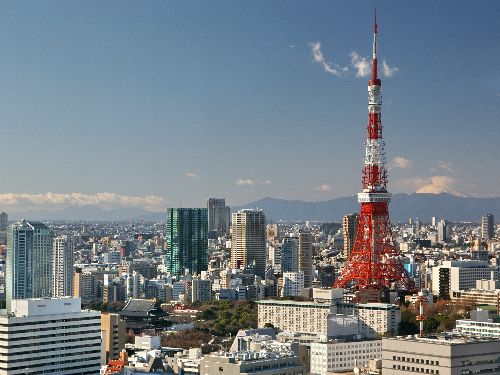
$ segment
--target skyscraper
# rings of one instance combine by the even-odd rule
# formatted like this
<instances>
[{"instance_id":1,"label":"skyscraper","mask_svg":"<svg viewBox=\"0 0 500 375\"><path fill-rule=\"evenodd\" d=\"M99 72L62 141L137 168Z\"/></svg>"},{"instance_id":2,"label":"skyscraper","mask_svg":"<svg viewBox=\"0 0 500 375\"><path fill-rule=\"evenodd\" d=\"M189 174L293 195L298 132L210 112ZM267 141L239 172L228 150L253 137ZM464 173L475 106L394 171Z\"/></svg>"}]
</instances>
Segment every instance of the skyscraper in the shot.
<instances>
[{"instance_id":1,"label":"skyscraper","mask_svg":"<svg viewBox=\"0 0 500 375\"><path fill-rule=\"evenodd\" d=\"M311 233L307 232L300 232L298 235L298 271L304 273L304 287L309 289L312 285L312 262L313 248L312 250L313 237Z\"/></svg>"},{"instance_id":2,"label":"skyscraper","mask_svg":"<svg viewBox=\"0 0 500 375\"><path fill-rule=\"evenodd\" d=\"M215 238L229 233L230 227L230 207L225 205L225 199L211 198L207 198L208 220L208 227L209 235Z\"/></svg>"},{"instance_id":3,"label":"skyscraper","mask_svg":"<svg viewBox=\"0 0 500 375\"><path fill-rule=\"evenodd\" d=\"M447 243L451 242L452 228L451 223L446 220L440 220L437 225L438 233L438 242L443 243Z\"/></svg>"},{"instance_id":4,"label":"skyscraper","mask_svg":"<svg viewBox=\"0 0 500 375\"><path fill-rule=\"evenodd\" d=\"M0 212L0 243L5 244L6 242L6 233L8 225L8 214L4 212Z\"/></svg>"},{"instance_id":5,"label":"skyscraper","mask_svg":"<svg viewBox=\"0 0 500 375\"><path fill-rule=\"evenodd\" d=\"M262 209L244 209L232 214L232 237L231 260L231 267L235 269L241 266L253 269L255 273L264 272L266 268L266 219Z\"/></svg>"},{"instance_id":6,"label":"skyscraper","mask_svg":"<svg viewBox=\"0 0 500 375\"><path fill-rule=\"evenodd\" d=\"M359 219L359 214L357 213L347 214L347 215L343 217L343 225L342 225L344 241L344 250L343 255L345 259L348 259L350 256L355 242L357 231Z\"/></svg>"},{"instance_id":7,"label":"skyscraper","mask_svg":"<svg viewBox=\"0 0 500 375\"><path fill-rule=\"evenodd\" d=\"M52 296L54 297L73 296L74 267L73 269L74 261L74 247L72 239L72 236L62 235L53 239L52 275Z\"/></svg>"},{"instance_id":8,"label":"skyscraper","mask_svg":"<svg viewBox=\"0 0 500 375\"><path fill-rule=\"evenodd\" d=\"M43 223L37 222L28 222L24 220L21 222L15 223L7 228L6 284L6 305L9 313L12 299L22 299L46 297L51 297L51 282L52 240L51 231L49 227Z\"/></svg>"},{"instance_id":9,"label":"skyscraper","mask_svg":"<svg viewBox=\"0 0 500 375\"><path fill-rule=\"evenodd\" d=\"M1 212L0 215L0 231L6 231L8 226L8 214L4 212Z\"/></svg>"},{"instance_id":10,"label":"skyscraper","mask_svg":"<svg viewBox=\"0 0 500 375\"><path fill-rule=\"evenodd\" d=\"M283 242L281 248L281 273L288 272L298 272L299 264L298 266L299 252L299 242L297 237L291 235L282 238Z\"/></svg>"},{"instance_id":11,"label":"skyscraper","mask_svg":"<svg viewBox=\"0 0 500 375\"><path fill-rule=\"evenodd\" d=\"M495 236L494 235L494 215L490 214L484 214L482 218L482 238L486 239L490 239Z\"/></svg>"},{"instance_id":12,"label":"skyscraper","mask_svg":"<svg viewBox=\"0 0 500 375\"><path fill-rule=\"evenodd\" d=\"M204 208L172 208L167 210L167 246L166 253L167 262L166 266L168 271L175 275L183 275L187 269L191 274L195 273L200 274L201 271L207 270L208 264L208 210Z\"/></svg>"}]
</instances>

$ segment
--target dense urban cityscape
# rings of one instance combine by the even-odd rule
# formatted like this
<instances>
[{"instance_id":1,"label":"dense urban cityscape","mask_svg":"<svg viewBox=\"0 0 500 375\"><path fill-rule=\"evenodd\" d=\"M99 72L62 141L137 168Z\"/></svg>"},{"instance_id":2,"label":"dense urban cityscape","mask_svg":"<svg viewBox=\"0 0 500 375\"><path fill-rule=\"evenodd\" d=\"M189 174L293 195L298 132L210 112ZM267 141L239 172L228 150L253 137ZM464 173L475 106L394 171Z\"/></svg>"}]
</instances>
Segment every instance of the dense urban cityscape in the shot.
<instances>
[{"instance_id":1,"label":"dense urban cityscape","mask_svg":"<svg viewBox=\"0 0 500 375\"><path fill-rule=\"evenodd\" d=\"M278 371L289 374L361 371L369 373L379 373L400 365L401 347L406 344L407 360L419 357L420 368L442 374L464 365L453 360L453 350L466 350L471 359L467 368L474 369L498 363L493 352L500 337L498 309L500 298L499 270L496 256L500 246L499 231L492 214L485 214L481 223L453 223L434 217L430 223L413 220L392 226L392 230L405 270L422 296L395 290L394 285L372 292L333 288L354 247L359 214L347 214L342 222L268 222L262 209L244 209L232 214L224 199L209 198L206 208L178 208L168 210L165 222L20 222L8 225L8 214L0 213L0 238L3 242L0 294L6 303L2 318L4 349L0 366L5 373L48 373L64 368L66 373L139 374L145 372L187 374L211 374L221 370L232 373ZM425 316L423 338L418 337L419 300L423 302ZM444 345L442 354L432 347ZM21 348L15 343L23 339Z\"/></svg>"},{"instance_id":2,"label":"dense urban cityscape","mask_svg":"<svg viewBox=\"0 0 500 375\"><path fill-rule=\"evenodd\" d=\"M358 71L357 77L368 77L368 116L360 191L356 196L360 212L337 212L343 221L295 220L267 216L264 207L236 208L226 205L226 196L206 198L206 207L174 207L155 195L144 198L102 193L98 201L153 209L158 220L31 220L29 207L21 207L26 219L9 221L10 211L1 206L2 202L37 201L31 194L4 194L0 203L0 240L0 374L110 374L235 375L312 375L345 374L400 375L411 373L442 375L500 374L500 225L495 224L496 207L464 223L445 217L409 217L404 221L390 221L389 173L393 168L410 169L410 161L399 156L387 164L382 122L381 76L390 77L399 70L379 58L377 14L375 9L371 60L351 52L351 63ZM413 175L408 184L423 184L415 193L464 195L453 189L454 178L422 179ZM68 201L84 206L96 198L88 194L49 194L39 194L38 201L68 207ZM319 43L308 42L314 62L339 78L349 70L324 60ZM237 178L236 186L273 185L272 180ZM455 174L452 163L438 162L438 166ZM334 190L324 183L312 189L321 192ZM342 142L354 148L358 142L346 137ZM195 181L201 177L189 171L185 177Z\"/></svg>"}]
</instances>

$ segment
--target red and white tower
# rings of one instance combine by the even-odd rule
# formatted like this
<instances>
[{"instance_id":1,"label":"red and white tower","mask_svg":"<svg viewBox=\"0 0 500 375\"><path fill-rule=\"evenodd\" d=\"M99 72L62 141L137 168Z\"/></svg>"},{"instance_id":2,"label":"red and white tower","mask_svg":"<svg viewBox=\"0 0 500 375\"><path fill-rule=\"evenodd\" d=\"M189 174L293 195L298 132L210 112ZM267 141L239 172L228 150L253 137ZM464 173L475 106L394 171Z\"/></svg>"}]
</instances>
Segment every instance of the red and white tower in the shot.
<instances>
[{"instance_id":1,"label":"red and white tower","mask_svg":"<svg viewBox=\"0 0 500 375\"><path fill-rule=\"evenodd\" d=\"M385 159L384 142L382 138L381 107L382 103L381 90L381 81L377 76L377 27L375 14L373 50L373 60L372 77L369 81L368 88L369 97L367 134L365 164L363 172L363 192L358 194L358 200L361 204L361 210L355 243L347 264L335 284L334 288L350 286L359 289L378 289L389 287L393 284L399 289L405 289L411 292L415 292L415 287L412 281L408 276L402 264L398 253L394 245L388 210L388 204L391 199L391 194L386 190L387 178Z\"/></svg>"}]
</instances>

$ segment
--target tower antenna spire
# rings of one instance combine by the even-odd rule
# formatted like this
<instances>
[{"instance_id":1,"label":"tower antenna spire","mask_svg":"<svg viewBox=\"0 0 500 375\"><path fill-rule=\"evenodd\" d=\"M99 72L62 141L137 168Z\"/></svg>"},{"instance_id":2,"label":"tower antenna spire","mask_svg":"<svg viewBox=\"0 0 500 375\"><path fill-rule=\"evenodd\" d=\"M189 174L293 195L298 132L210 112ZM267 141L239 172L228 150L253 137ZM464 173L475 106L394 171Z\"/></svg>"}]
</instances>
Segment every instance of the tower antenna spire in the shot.
<instances>
[{"instance_id":1,"label":"tower antenna spire","mask_svg":"<svg viewBox=\"0 0 500 375\"><path fill-rule=\"evenodd\" d=\"M376 6L375 8L375 12L374 31L373 50L373 54L372 73L372 78L373 80L377 79L378 70L377 67L377 31L376 12Z\"/></svg>"}]
</instances>

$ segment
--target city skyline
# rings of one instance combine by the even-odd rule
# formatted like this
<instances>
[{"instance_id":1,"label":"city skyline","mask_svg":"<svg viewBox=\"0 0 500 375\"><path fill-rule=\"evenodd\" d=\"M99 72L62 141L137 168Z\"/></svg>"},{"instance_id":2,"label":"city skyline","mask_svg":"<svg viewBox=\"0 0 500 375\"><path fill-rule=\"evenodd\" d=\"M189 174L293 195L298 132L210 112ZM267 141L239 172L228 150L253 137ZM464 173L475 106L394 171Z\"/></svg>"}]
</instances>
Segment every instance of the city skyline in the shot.
<instances>
[{"instance_id":1,"label":"city skyline","mask_svg":"<svg viewBox=\"0 0 500 375\"><path fill-rule=\"evenodd\" d=\"M0 208L7 212L92 205L104 208L138 207L161 212L170 207L205 207L207 197L224 197L228 206L238 206L266 197L319 202L360 193L366 130L366 86L371 70L371 39L374 2L219 2L215 3L173 2L68 3L59 1L50 3L4 3L1 11L0 120L3 125L4 183L0 192ZM391 1L378 5L379 71L383 80L384 128L390 193L447 192L475 197L500 197L499 168L492 154L497 147L500 94L499 49L495 47L500 31L494 27L500 6L497 2L443 4L426 1L408 4Z\"/></svg>"}]
</instances>

